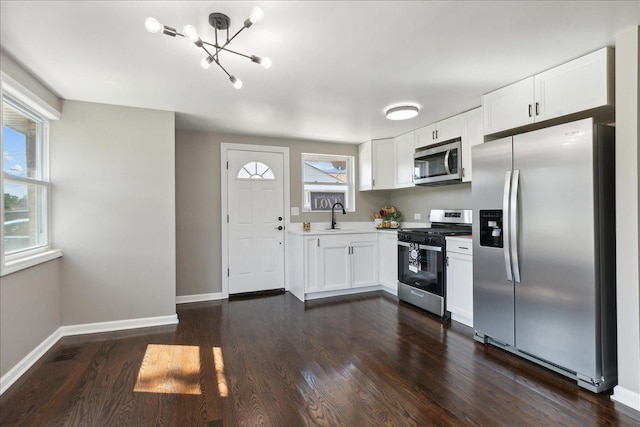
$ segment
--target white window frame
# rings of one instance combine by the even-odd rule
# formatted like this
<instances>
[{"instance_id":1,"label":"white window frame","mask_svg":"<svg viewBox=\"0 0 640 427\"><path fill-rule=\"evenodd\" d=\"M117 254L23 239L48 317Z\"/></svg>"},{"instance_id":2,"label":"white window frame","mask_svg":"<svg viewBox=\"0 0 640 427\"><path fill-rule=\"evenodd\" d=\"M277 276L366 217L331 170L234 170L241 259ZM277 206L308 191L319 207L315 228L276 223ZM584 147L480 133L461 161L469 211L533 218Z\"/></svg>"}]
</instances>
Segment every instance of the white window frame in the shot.
<instances>
[{"instance_id":1,"label":"white window frame","mask_svg":"<svg viewBox=\"0 0 640 427\"><path fill-rule=\"evenodd\" d=\"M4 200L0 205L0 217L2 221L0 228L0 240L3 244L0 253L0 277L62 256L62 251L52 248L51 233L51 184L49 178L49 120L61 118L59 114L33 93L3 73L1 75L0 98L4 104L5 98L17 106L19 110L41 124L41 134L39 138L39 149L41 174L40 179L35 179L15 176L10 174L0 173L0 188L4 197L4 183L6 179L25 184L35 184L43 186L45 190L44 201L45 219L44 243L40 246L31 248L5 256L4 246ZM0 134L0 151L4 153L2 132ZM0 113L0 128L4 127L4 119Z\"/></svg>"},{"instance_id":2,"label":"white window frame","mask_svg":"<svg viewBox=\"0 0 640 427\"><path fill-rule=\"evenodd\" d=\"M356 212L355 201L355 176L354 172L355 164L355 156L347 155L324 154L316 153L301 153L301 169L302 191L302 212L310 213L315 212L327 212L332 209L322 210L313 210L308 206L309 196L305 189L305 184L311 184L317 186L316 191L326 192L330 192L335 189L338 185L343 185L348 187L346 198L348 207L344 209L349 212ZM332 159L346 160L348 163L348 182L344 184L335 184L320 183L314 184L305 182L304 178L305 158L314 157L321 159L325 159L329 161Z\"/></svg>"}]
</instances>

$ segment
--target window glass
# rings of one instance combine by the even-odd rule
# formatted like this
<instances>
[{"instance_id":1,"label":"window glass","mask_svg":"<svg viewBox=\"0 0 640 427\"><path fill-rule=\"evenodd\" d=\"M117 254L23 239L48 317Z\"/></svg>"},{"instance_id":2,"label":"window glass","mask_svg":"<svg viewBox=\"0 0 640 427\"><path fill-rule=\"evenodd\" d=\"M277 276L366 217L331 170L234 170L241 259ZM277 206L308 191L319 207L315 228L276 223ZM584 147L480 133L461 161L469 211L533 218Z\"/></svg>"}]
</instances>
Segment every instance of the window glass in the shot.
<instances>
[{"instance_id":1,"label":"window glass","mask_svg":"<svg viewBox=\"0 0 640 427\"><path fill-rule=\"evenodd\" d=\"M15 99L5 94L2 98L2 182L3 196L2 213L3 223L2 227L3 251L4 261L18 259L22 252L48 247L48 205L47 201L49 186L43 157L45 140L46 120Z\"/></svg>"},{"instance_id":2,"label":"window glass","mask_svg":"<svg viewBox=\"0 0 640 427\"><path fill-rule=\"evenodd\" d=\"M355 211L354 200L353 169L354 160L353 156L339 156L335 155L302 153L303 197L303 211L329 211L335 202L341 202L347 211Z\"/></svg>"},{"instance_id":3,"label":"window glass","mask_svg":"<svg viewBox=\"0 0 640 427\"><path fill-rule=\"evenodd\" d=\"M2 131L3 143L3 171L8 174L20 177L24 177L37 179L41 179L40 170L41 172L38 140L40 128L40 123L32 118L24 112L18 109L5 100L3 103L3 127Z\"/></svg>"},{"instance_id":4,"label":"window glass","mask_svg":"<svg viewBox=\"0 0 640 427\"><path fill-rule=\"evenodd\" d=\"M270 180L276 180L275 176L272 170L266 165L263 163L254 161L246 164L241 168L237 175L237 179Z\"/></svg>"}]
</instances>

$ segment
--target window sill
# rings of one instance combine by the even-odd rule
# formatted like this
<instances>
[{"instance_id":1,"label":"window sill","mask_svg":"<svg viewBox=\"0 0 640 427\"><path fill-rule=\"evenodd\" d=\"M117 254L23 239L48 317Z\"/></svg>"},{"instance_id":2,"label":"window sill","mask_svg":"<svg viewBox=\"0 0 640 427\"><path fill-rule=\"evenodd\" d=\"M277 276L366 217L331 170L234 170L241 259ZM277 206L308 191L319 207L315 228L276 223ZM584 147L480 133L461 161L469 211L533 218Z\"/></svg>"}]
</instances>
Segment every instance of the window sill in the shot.
<instances>
[{"instance_id":1,"label":"window sill","mask_svg":"<svg viewBox=\"0 0 640 427\"><path fill-rule=\"evenodd\" d=\"M49 249L32 255L21 257L15 260L7 261L3 267L0 276L4 276L51 260L62 257L63 253L60 249Z\"/></svg>"}]
</instances>

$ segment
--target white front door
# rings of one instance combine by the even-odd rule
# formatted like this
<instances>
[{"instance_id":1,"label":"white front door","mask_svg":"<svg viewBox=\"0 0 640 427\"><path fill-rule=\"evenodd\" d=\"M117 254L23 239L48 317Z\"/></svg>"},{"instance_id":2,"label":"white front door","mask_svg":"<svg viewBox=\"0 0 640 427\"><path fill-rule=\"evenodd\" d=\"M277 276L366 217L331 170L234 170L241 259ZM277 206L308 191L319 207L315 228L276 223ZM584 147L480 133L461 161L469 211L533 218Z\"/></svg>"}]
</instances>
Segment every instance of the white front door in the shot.
<instances>
[{"instance_id":1,"label":"white front door","mask_svg":"<svg viewBox=\"0 0 640 427\"><path fill-rule=\"evenodd\" d=\"M231 148L227 153L228 166L227 171L228 227L228 280L229 294L234 294L284 288L284 247L285 243L284 192L284 153L237 150Z\"/></svg>"}]
</instances>

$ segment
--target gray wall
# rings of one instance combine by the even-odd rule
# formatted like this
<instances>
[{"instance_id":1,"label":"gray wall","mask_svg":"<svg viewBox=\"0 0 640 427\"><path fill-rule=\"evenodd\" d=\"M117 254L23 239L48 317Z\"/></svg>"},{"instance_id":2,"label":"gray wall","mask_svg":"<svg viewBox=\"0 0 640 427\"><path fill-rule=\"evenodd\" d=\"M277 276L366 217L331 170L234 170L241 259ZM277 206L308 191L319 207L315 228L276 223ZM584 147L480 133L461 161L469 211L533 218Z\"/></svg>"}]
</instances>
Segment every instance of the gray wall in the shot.
<instances>
[{"instance_id":1,"label":"gray wall","mask_svg":"<svg viewBox=\"0 0 640 427\"><path fill-rule=\"evenodd\" d=\"M636 403L640 397L640 236L639 228L640 198L639 199L640 179L638 168L640 161L640 27L635 27L616 35L616 223L617 231L616 235L617 277L618 367L619 384L614 390L614 398L635 394ZM640 410L637 402L635 409Z\"/></svg>"},{"instance_id":2,"label":"gray wall","mask_svg":"<svg viewBox=\"0 0 640 427\"><path fill-rule=\"evenodd\" d=\"M60 272L60 260L58 259L4 276L0 279L0 377L5 374L45 339L58 329L61 324ZM46 87L22 68L4 52L0 52L0 67L2 71L36 95L46 104L59 111L61 104L60 99Z\"/></svg>"},{"instance_id":3,"label":"gray wall","mask_svg":"<svg viewBox=\"0 0 640 427\"><path fill-rule=\"evenodd\" d=\"M61 261L62 295L62 325L69 325L159 316L175 314L175 137L174 112L169 112L66 100L63 104L62 119L51 126L51 177L53 184L53 237L56 247L63 250L64 255Z\"/></svg>"},{"instance_id":4,"label":"gray wall","mask_svg":"<svg viewBox=\"0 0 640 427\"><path fill-rule=\"evenodd\" d=\"M432 187L416 186L418 187L392 191L390 197L390 203L403 213L403 221L414 222L428 222L430 209L471 209L471 183L460 184ZM421 220L414 219L415 212L421 214Z\"/></svg>"},{"instance_id":5,"label":"gray wall","mask_svg":"<svg viewBox=\"0 0 640 427\"><path fill-rule=\"evenodd\" d=\"M2 376L53 333L61 326L60 269L60 258L4 276L0 279L0 376Z\"/></svg>"},{"instance_id":6,"label":"gray wall","mask_svg":"<svg viewBox=\"0 0 640 427\"><path fill-rule=\"evenodd\" d=\"M353 145L252 136L185 131L179 130L176 134L176 188L177 278L177 296L221 292L221 259L220 164L220 142L290 147L290 198L292 207L302 207L301 156L302 152L351 155L357 158L357 146ZM340 217L340 222L361 221L371 220L371 213L389 203L389 192L356 192L355 204L357 210ZM307 213L301 212L299 216L291 217L291 221L297 223L305 221L318 222L329 222L330 218L329 213Z\"/></svg>"}]
</instances>

